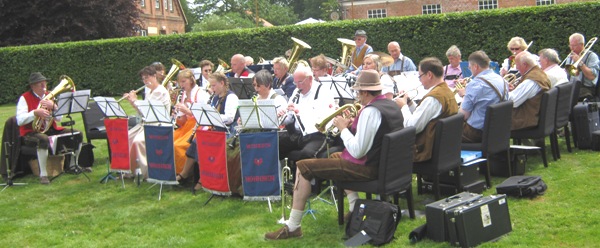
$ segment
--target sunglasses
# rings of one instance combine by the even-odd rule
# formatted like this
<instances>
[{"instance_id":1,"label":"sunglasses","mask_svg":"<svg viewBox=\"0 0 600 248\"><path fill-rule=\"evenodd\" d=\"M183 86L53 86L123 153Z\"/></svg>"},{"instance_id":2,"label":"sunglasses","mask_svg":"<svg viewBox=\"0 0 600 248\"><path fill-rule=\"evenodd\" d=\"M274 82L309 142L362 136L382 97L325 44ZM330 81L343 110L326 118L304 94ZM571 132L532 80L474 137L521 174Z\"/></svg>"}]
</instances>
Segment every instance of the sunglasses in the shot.
<instances>
[{"instance_id":1,"label":"sunglasses","mask_svg":"<svg viewBox=\"0 0 600 248\"><path fill-rule=\"evenodd\" d=\"M522 48L510 48L511 51L517 51L521 49Z\"/></svg>"}]
</instances>

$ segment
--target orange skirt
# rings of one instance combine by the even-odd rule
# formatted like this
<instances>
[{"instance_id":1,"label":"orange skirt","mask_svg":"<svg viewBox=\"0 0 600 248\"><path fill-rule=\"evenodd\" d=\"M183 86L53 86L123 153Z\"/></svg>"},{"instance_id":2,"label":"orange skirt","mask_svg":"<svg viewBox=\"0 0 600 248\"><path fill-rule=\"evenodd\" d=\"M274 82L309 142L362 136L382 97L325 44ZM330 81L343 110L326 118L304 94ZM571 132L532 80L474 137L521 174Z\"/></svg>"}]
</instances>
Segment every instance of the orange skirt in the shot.
<instances>
[{"instance_id":1,"label":"orange skirt","mask_svg":"<svg viewBox=\"0 0 600 248\"><path fill-rule=\"evenodd\" d=\"M174 141L175 163L176 173L179 174L183 169L185 162L187 158L185 154L186 150L191 145L188 142L189 138L191 135L196 124L196 120L192 117L188 117L186 122L181 126L174 132Z\"/></svg>"}]
</instances>

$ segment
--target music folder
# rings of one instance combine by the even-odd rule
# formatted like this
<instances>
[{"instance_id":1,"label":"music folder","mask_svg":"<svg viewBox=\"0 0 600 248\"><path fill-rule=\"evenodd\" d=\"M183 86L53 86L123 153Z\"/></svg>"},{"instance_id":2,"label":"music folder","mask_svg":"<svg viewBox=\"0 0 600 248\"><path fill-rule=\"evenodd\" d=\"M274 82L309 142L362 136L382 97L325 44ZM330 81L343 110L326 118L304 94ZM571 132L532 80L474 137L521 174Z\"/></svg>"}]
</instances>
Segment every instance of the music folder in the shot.
<instances>
[{"instance_id":1,"label":"music folder","mask_svg":"<svg viewBox=\"0 0 600 248\"><path fill-rule=\"evenodd\" d=\"M239 99L251 99L254 94L255 96L255 91L253 85L252 86L253 79L251 78L236 78L230 77L228 79L230 87L231 90L237 95Z\"/></svg>"}]
</instances>

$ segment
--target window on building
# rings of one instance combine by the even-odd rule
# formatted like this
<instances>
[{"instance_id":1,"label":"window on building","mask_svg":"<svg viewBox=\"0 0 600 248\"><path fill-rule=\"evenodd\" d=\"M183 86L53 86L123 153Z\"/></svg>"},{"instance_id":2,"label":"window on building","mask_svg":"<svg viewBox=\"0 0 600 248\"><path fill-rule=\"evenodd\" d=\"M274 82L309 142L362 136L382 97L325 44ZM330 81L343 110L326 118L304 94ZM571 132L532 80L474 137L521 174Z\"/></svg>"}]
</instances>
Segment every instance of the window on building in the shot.
<instances>
[{"instance_id":1,"label":"window on building","mask_svg":"<svg viewBox=\"0 0 600 248\"><path fill-rule=\"evenodd\" d=\"M174 30L173 32L172 30L172 34L178 34L178 31Z\"/></svg>"},{"instance_id":2,"label":"window on building","mask_svg":"<svg viewBox=\"0 0 600 248\"><path fill-rule=\"evenodd\" d=\"M156 9L160 9L160 0L155 0L155 7Z\"/></svg>"},{"instance_id":3,"label":"window on building","mask_svg":"<svg viewBox=\"0 0 600 248\"><path fill-rule=\"evenodd\" d=\"M140 0L140 5L141 7L145 7L145 0Z\"/></svg>"},{"instance_id":4,"label":"window on building","mask_svg":"<svg viewBox=\"0 0 600 248\"><path fill-rule=\"evenodd\" d=\"M148 36L148 31L143 29L141 30L140 31L140 36Z\"/></svg>"},{"instance_id":5,"label":"window on building","mask_svg":"<svg viewBox=\"0 0 600 248\"><path fill-rule=\"evenodd\" d=\"M496 9L498 8L498 1L496 0L479 0L478 3L479 10Z\"/></svg>"},{"instance_id":6,"label":"window on building","mask_svg":"<svg viewBox=\"0 0 600 248\"><path fill-rule=\"evenodd\" d=\"M387 10L385 9L371 9L369 10L368 11L368 18L380 18L387 17Z\"/></svg>"},{"instance_id":7,"label":"window on building","mask_svg":"<svg viewBox=\"0 0 600 248\"><path fill-rule=\"evenodd\" d=\"M173 0L168 0L168 7L169 11L173 12Z\"/></svg>"},{"instance_id":8,"label":"window on building","mask_svg":"<svg viewBox=\"0 0 600 248\"><path fill-rule=\"evenodd\" d=\"M438 14L442 13L441 4L429 4L427 5L423 5L422 8L422 14Z\"/></svg>"},{"instance_id":9,"label":"window on building","mask_svg":"<svg viewBox=\"0 0 600 248\"><path fill-rule=\"evenodd\" d=\"M536 5L539 6L546 5L550 5L555 4L555 1L553 0L536 0Z\"/></svg>"}]
</instances>

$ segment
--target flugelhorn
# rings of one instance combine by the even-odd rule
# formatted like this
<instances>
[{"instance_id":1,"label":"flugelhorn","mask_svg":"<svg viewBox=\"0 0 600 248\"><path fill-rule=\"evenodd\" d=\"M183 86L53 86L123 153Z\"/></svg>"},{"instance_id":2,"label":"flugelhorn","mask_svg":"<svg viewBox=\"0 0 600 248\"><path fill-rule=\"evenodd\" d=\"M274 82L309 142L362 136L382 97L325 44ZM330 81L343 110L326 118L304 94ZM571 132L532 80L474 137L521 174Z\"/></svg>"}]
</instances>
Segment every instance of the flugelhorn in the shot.
<instances>
[{"instance_id":1,"label":"flugelhorn","mask_svg":"<svg viewBox=\"0 0 600 248\"><path fill-rule=\"evenodd\" d=\"M340 132L333 124L328 129L327 127L328 123L334 118L339 115L345 118L353 118L359 115L357 114L363 106L359 103L354 103L352 104L346 104L338 109L333 113L324 119L319 123L315 124L315 127L322 133L326 135L330 135L334 137L338 136ZM350 113L346 113L347 110Z\"/></svg>"},{"instance_id":2,"label":"flugelhorn","mask_svg":"<svg viewBox=\"0 0 600 248\"><path fill-rule=\"evenodd\" d=\"M584 57L585 57L597 40L597 37L594 37L587 42L584 48L580 54L579 53L579 58L575 63L571 64L565 66L565 70L572 76L576 76L579 72L580 70L578 66L581 62ZM566 57L565 60L566 62Z\"/></svg>"},{"instance_id":3,"label":"flugelhorn","mask_svg":"<svg viewBox=\"0 0 600 248\"><path fill-rule=\"evenodd\" d=\"M71 78L63 74L60 78L60 83L49 93L41 100L50 100L54 98L58 95L65 92L70 91L75 91L75 85ZM33 130L36 132L44 133L49 130L49 129L52 124L54 117L41 118L35 115L32 125ZM43 108L52 113L52 109L47 109L41 106L41 101L37 109Z\"/></svg>"}]
</instances>

